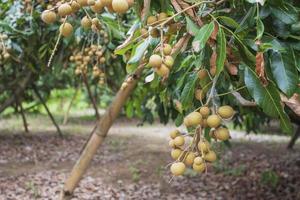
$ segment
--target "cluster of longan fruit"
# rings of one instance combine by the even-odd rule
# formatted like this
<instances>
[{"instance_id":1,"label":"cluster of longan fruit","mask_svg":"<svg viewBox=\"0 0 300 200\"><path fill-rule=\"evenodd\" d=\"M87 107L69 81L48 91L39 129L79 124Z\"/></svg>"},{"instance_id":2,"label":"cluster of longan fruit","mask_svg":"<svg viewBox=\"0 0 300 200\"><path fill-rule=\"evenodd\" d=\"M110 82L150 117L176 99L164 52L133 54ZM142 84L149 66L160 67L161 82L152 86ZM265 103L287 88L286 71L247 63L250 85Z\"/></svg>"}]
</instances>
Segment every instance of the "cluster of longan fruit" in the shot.
<instances>
[{"instance_id":1,"label":"cluster of longan fruit","mask_svg":"<svg viewBox=\"0 0 300 200\"><path fill-rule=\"evenodd\" d=\"M170 133L171 140L169 142L169 146L172 147L171 156L175 161L170 168L171 172L174 176L178 176L183 175L187 167L190 166L196 172L203 173L207 168L207 164L216 161L217 157L216 153L212 149L210 143L206 139L203 134L205 129L208 128L210 131L209 136L216 141L225 141L230 139L230 135L229 131L222 123L223 120L229 120L234 116L234 111L231 107L226 105L218 108L216 112L211 113L211 109L207 106L202 106L199 110L192 112L185 117L183 122L186 127L193 130L192 133L184 135L179 132L181 131L175 130ZM187 145L185 145L188 136L192 136L192 141Z\"/></svg>"},{"instance_id":2,"label":"cluster of longan fruit","mask_svg":"<svg viewBox=\"0 0 300 200\"><path fill-rule=\"evenodd\" d=\"M8 39L8 35L4 34L0 34L0 63L1 63L6 60L10 58L10 54L9 54L8 50L5 45L5 41Z\"/></svg>"},{"instance_id":3,"label":"cluster of longan fruit","mask_svg":"<svg viewBox=\"0 0 300 200\"><path fill-rule=\"evenodd\" d=\"M172 46L169 44L164 44L161 49L160 52L161 55L155 54L151 56L150 56L148 65L154 69L154 70L157 74L158 75L162 77L168 77L169 74L174 64L174 60L172 56L171 57L172 50Z\"/></svg>"},{"instance_id":4,"label":"cluster of longan fruit","mask_svg":"<svg viewBox=\"0 0 300 200\"><path fill-rule=\"evenodd\" d=\"M108 11L112 12L121 13L125 13L134 2L133 0L71 0L67 2L63 1L58 2L55 7L50 6L47 10L43 11L41 17L44 22L48 24L54 23L58 19L57 15L63 18L75 13L82 8L87 7L95 13L101 13L106 6ZM81 19L81 24L85 29L90 28L96 32L101 30L101 25L100 20L96 17L93 18L89 15L86 16ZM70 23L65 21L60 27L60 34L66 37L70 36L73 32L73 27Z\"/></svg>"},{"instance_id":5,"label":"cluster of longan fruit","mask_svg":"<svg viewBox=\"0 0 300 200\"><path fill-rule=\"evenodd\" d=\"M201 101L205 98L207 90L206 90L203 88L196 88L195 93L195 98L200 101ZM197 75L198 75L199 80L203 80L210 75L212 78L215 74L215 71L213 74L212 72L208 73L209 72L205 69L201 69L199 70Z\"/></svg>"}]
</instances>

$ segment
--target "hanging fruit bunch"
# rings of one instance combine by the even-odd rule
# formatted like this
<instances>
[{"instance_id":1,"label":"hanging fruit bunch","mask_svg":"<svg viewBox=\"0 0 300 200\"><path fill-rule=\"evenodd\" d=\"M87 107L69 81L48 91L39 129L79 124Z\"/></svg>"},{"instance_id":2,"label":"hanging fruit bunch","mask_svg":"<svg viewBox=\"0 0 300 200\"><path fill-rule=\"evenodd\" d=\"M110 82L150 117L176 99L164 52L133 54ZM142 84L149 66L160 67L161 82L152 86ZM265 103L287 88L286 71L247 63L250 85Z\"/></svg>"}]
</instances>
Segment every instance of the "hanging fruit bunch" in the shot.
<instances>
[{"instance_id":1,"label":"hanging fruit bunch","mask_svg":"<svg viewBox=\"0 0 300 200\"><path fill-rule=\"evenodd\" d=\"M2 64L2 63L10 58L10 54L9 54L6 44L7 39L8 41L8 37L7 35L3 33L4 34L0 34L0 64Z\"/></svg>"},{"instance_id":2,"label":"hanging fruit bunch","mask_svg":"<svg viewBox=\"0 0 300 200\"><path fill-rule=\"evenodd\" d=\"M228 121L234 116L234 110L229 106L225 105L217 108L214 105L211 109L207 106L203 106L187 115L184 119L184 124L189 131L190 129L189 134L183 134L179 131L175 130L170 133L170 138L169 145L172 149L171 156L175 161L171 166L170 170L174 176L178 176L183 175L187 167L191 167L195 172L201 173L207 170L207 165L216 161L217 156L211 145L208 140L212 139L217 142L218 141L226 141L230 139L230 134L228 128L222 123ZM205 137L205 130L209 131L209 136Z\"/></svg>"}]
</instances>

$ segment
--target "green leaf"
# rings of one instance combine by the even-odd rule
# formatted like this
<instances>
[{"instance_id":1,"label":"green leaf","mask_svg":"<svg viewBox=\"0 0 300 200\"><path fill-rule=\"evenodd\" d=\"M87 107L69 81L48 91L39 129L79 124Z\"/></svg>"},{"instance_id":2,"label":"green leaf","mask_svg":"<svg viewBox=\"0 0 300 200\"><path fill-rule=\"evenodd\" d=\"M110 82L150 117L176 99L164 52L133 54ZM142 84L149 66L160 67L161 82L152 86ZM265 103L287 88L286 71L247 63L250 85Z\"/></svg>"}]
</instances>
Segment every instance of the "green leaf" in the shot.
<instances>
[{"instance_id":1,"label":"green leaf","mask_svg":"<svg viewBox=\"0 0 300 200\"><path fill-rule=\"evenodd\" d=\"M198 52L205 47L205 45L207 41L211 35L214 29L214 23L213 21L208 24L204 25L197 33L193 41L193 46L194 50Z\"/></svg>"},{"instance_id":2,"label":"green leaf","mask_svg":"<svg viewBox=\"0 0 300 200\"><path fill-rule=\"evenodd\" d=\"M185 85L181 94L180 101L182 104L183 110L185 110L190 106L193 101L194 98L195 86L197 82L198 78L197 73L193 73L188 79L188 80L185 84Z\"/></svg>"},{"instance_id":3,"label":"green leaf","mask_svg":"<svg viewBox=\"0 0 300 200\"><path fill-rule=\"evenodd\" d=\"M221 22L225 25L235 29L240 26L239 25L234 19L233 19L229 17L225 16L222 16L218 18L220 21Z\"/></svg>"},{"instance_id":4,"label":"green leaf","mask_svg":"<svg viewBox=\"0 0 300 200\"><path fill-rule=\"evenodd\" d=\"M216 63L217 69L217 75L221 73L223 70L226 57L226 38L224 32L222 28L220 28L218 32L217 39L217 59Z\"/></svg>"},{"instance_id":5,"label":"green leaf","mask_svg":"<svg viewBox=\"0 0 300 200\"><path fill-rule=\"evenodd\" d=\"M286 24L292 24L297 22L298 20L298 13L296 9L291 5L289 4L285 4L285 6L281 7L271 7L271 11L273 15L274 16L281 21Z\"/></svg>"},{"instance_id":6,"label":"green leaf","mask_svg":"<svg viewBox=\"0 0 300 200\"><path fill-rule=\"evenodd\" d=\"M198 33L199 29L199 28L190 18L186 16L187 28L187 30L190 34L195 35Z\"/></svg>"},{"instance_id":7,"label":"green leaf","mask_svg":"<svg viewBox=\"0 0 300 200\"><path fill-rule=\"evenodd\" d=\"M150 44L150 38L149 38L145 40L140 44L138 45L136 49L134 54L128 62L128 64L131 64L139 62L143 56L145 52L148 48Z\"/></svg>"},{"instance_id":8,"label":"green leaf","mask_svg":"<svg viewBox=\"0 0 300 200\"><path fill-rule=\"evenodd\" d=\"M293 128L289 119L288 115L285 113L281 104L281 101L279 93L275 86L272 82L269 82L268 86L265 87L261 85L261 83L254 70L247 66L245 68L244 80L249 92L257 104L262 108L263 112L272 117L279 117L283 131L287 133L292 133L293 129Z\"/></svg>"},{"instance_id":9,"label":"green leaf","mask_svg":"<svg viewBox=\"0 0 300 200\"><path fill-rule=\"evenodd\" d=\"M259 17L257 20L257 27L256 25L257 32L257 36L255 40L259 39L259 41L262 37L264 33L264 25L261 19Z\"/></svg>"},{"instance_id":10,"label":"green leaf","mask_svg":"<svg viewBox=\"0 0 300 200\"><path fill-rule=\"evenodd\" d=\"M297 71L293 57L294 56L288 56L284 54L282 54L278 52L273 51L270 56L270 66L277 85L284 93L290 97L293 95L297 87L298 81Z\"/></svg>"}]
</instances>

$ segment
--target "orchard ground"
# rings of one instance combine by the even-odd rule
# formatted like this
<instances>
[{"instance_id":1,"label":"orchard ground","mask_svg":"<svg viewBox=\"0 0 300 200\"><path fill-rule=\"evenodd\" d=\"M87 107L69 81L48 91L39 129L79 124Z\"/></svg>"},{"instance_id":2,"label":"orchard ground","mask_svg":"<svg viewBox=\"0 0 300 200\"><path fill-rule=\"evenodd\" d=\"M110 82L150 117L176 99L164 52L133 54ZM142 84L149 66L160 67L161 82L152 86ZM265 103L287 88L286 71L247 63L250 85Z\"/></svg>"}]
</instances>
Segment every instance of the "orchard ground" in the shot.
<instances>
[{"instance_id":1,"label":"orchard ground","mask_svg":"<svg viewBox=\"0 0 300 200\"><path fill-rule=\"evenodd\" d=\"M168 145L168 133L175 127L171 123L165 126L158 123L151 125L137 126L139 121L119 118L111 130L104 145L100 148L86 176L75 191L74 199L173 199L300 199L300 146L298 141L294 151L287 151L286 147L289 137L281 135L255 134L246 135L243 131L232 131L232 147L217 146L217 153L222 154L221 160L208 169L208 173L198 175L189 170L185 177L177 177L172 179L167 165L172 162ZM70 171L91 131L95 123L89 113L73 113L69 123L61 127L66 137L61 140L57 135L55 129L45 115L32 115L28 116L30 134L23 133L21 117L12 117L0 119L0 199L57 199L64 180ZM62 118L57 116L58 122Z\"/></svg>"}]
</instances>

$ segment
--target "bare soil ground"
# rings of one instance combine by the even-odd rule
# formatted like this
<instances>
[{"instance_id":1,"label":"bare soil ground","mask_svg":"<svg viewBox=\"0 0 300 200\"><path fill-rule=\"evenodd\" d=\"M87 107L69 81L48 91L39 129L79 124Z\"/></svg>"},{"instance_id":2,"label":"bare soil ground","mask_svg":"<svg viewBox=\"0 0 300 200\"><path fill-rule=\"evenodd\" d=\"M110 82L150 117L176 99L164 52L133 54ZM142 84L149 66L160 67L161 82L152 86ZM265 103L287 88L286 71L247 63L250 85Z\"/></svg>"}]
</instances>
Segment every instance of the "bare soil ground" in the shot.
<instances>
[{"instance_id":1,"label":"bare soil ground","mask_svg":"<svg viewBox=\"0 0 300 200\"><path fill-rule=\"evenodd\" d=\"M279 136L253 135L246 136L243 132L233 132L232 147L228 149L221 146L216 146L221 159L215 165L210 167L207 174L198 174L188 171L186 177L177 177L172 179L167 166L172 161L170 157L170 150L168 146L168 132L173 129L173 125L163 126L158 124L136 127L137 122L120 119L114 126L104 144L99 150L88 172L76 190L73 199L83 200L110 199L156 199L184 199L188 200L199 199L282 199L300 199L300 150L299 142L293 152L284 149L289 137ZM61 127L66 136L62 141L56 134L54 129L48 119L42 116L29 118L31 133L26 135L22 132L22 127L20 119L14 118L0 120L0 200L57 199L64 180L70 171L95 123L80 119L74 119L67 125Z\"/></svg>"}]
</instances>

